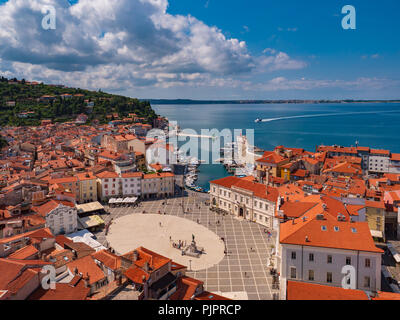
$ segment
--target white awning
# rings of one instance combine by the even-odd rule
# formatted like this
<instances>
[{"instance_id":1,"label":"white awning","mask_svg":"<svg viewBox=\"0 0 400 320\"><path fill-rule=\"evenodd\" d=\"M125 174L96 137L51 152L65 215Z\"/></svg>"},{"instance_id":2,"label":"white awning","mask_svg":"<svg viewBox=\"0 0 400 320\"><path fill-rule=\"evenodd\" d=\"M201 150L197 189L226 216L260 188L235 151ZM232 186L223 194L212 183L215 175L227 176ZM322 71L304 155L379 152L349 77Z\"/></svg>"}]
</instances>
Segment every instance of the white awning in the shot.
<instances>
[{"instance_id":1,"label":"white awning","mask_svg":"<svg viewBox=\"0 0 400 320\"><path fill-rule=\"evenodd\" d=\"M372 237L381 238L383 238L383 233L381 231L375 230L370 230Z\"/></svg>"},{"instance_id":2,"label":"white awning","mask_svg":"<svg viewBox=\"0 0 400 320\"><path fill-rule=\"evenodd\" d=\"M83 204L76 205L76 206L78 213L85 213L97 211L103 210L104 208L100 203L96 201L96 202L87 203Z\"/></svg>"},{"instance_id":3,"label":"white awning","mask_svg":"<svg viewBox=\"0 0 400 320\"><path fill-rule=\"evenodd\" d=\"M390 242L389 244L388 242L387 247L391 253L396 262L396 263L400 263L400 256L396 249L394 247Z\"/></svg>"}]
</instances>

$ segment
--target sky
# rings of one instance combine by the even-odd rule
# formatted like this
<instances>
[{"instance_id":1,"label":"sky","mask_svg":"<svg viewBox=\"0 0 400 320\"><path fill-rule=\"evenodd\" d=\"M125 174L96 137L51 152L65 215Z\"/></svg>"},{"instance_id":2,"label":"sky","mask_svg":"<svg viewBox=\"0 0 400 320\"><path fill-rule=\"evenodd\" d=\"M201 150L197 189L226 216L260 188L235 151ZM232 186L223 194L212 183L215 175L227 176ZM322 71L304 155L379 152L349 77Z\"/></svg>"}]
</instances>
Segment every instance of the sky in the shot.
<instances>
[{"instance_id":1,"label":"sky","mask_svg":"<svg viewBox=\"0 0 400 320\"><path fill-rule=\"evenodd\" d=\"M4 76L103 91L140 98L193 99L400 99L400 43L398 34L400 29L400 2L396 0L332 0L328 1L266 0L94 0L0 0L0 74ZM351 4L356 11L356 29L342 29L342 7ZM41 11L49 6L55 7L55 29L44 29L41 22L50 11Z\"/></svg>"}]
</instances>

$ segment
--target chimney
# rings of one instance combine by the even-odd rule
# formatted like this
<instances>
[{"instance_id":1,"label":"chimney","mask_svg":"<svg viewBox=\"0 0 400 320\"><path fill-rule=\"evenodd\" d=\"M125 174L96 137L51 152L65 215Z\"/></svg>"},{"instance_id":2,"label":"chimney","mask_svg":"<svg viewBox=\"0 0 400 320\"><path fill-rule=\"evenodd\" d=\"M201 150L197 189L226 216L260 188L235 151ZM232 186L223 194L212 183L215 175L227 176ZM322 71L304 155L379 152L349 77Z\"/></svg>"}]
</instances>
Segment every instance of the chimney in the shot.
<instances>
[{"instance_id":1,"label":"chimney","mask_svg":"<svg viewBox=\"0 0 400 320\"><path fill-rule=\"evenodd\" d=\"M134 250L133 255L133 260L134 262L138 260L138 251L136 250Z\"/></svg>"},{"instance_id":2,"label":"chimney","mask_svg":"<svg viewBox=\"0 0 400 320\"><path fill-rule=\"evenodd\" d=\"M292 219L292 225L295 225L295 221L296 220Z\"/></svg>"},{"instance_id":3,"label":"chimney","mask_svg":"<svg viewBox=\"0 0 400 320\"><path fill-rule=\"evenodd\" d=\"M85 287L88 288L90 287L90 277L88 273L87 272L87 277L85 279Z\"/></svg>"},{"instance_id":4,"label":"chimney","mask_svg":"<svg viewBox=\"0 0 400 320\"><path fill-rule=\"evenodd\" d=\"M74 269L74 275L78 275L78 269L76 266Z\"/></svg>"},{"instance_id":5,"label":"chimney","mask_svg":"<svg viewBox=\"0 0 400 320\"><path fill-rule=\"evenodd\" d=\"M309 242L309 240L308 236L305 236L305 242Z\"/></svg>"}]
</instances>

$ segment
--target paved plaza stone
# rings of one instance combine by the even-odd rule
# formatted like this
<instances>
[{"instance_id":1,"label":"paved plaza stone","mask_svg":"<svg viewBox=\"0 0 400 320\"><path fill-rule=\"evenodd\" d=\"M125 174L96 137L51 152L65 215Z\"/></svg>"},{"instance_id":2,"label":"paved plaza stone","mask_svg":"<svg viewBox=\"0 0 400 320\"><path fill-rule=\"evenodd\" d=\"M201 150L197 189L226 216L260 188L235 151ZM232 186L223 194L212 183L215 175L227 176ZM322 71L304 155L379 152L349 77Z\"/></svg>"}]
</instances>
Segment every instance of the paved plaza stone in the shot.
<instances>
[{"instance_id":1,"label":"paved plaza stone","mask_svg":"<svg viewBox=\"0 0 400 320\"><path fill-rule=\"evenodd\" d=\"M219 263L224 257L224 245L221 239L213 232L202 225L187 219L171 215L149 214L131 214L119 218L113 221L108 234L106 238L112 248L116 250L118 254L125 254L133 249L141 246L167 257L180 264L188 266L194 271L206 269ZM192 235L194 236L197 247L204 248L204 253L198 258L180 254L181 250L173 247L172 242L176 243L180 240L188 245L192 242Z\"/></svg>"},{"instance_id":2,"label":"paved plaza stone","mask_svg":"<svg viewBox=\"0 0 400 320\"><path fill-rule=\"evenodd\" d=\"M225 239L227 254L216 264L196 271L192 264L193 270L188 270L187 275L203 281L206 289L215 292L230 292L243 299L260 300L272 300L272 294L279 291L272 289L272 277L269 273L269 254L271 250L271 245L275 244L275 231L270 241L264 232L265 227L255 223L242 220L230 215L224 216L211 211L202 198L190 196L162 200L143 201L139 206L134 208L130 207L107 208L112 214L103 216L106 223L112 219L116 222L119 218L127 216L126 221L130 221L129 215L140 215L144 210L148 214L164 213L168 216L173 216L186 219L194 223L189 225L198 227L198 223L216 235ZM106 244L106 238L103 231L96 234L99 242ZM127 249L132 250L139 246L147 246L142 242L138 242L138 245ZM112 225L110 236L113 236L114 230ZM192 230L185 230L192 235ZM182 209L181 203L185 203ZM205 246L199 242L199 246ZM167 204L162 204L167 200ZM196 258L192 258L192 263Z\"/></svg>"}]
</instances>

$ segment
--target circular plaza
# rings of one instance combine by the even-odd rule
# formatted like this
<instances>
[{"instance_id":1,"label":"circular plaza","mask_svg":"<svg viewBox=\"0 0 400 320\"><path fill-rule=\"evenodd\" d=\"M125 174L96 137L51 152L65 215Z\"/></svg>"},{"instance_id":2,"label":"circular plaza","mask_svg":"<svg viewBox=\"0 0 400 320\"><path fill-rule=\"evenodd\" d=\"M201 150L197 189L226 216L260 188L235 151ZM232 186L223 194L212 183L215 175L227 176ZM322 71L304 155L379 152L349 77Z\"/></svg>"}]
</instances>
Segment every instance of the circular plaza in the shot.
<instances>
[{"instance_id":1,"label":"circular plaza","mask_svg":"<svg viewBox=\"0 0 400 320\"><path fill-rule=\"evenodd\" d=\"M225 248L224 243L217 234L202 225L190 220L176 216L156 214L130 214L114 220L110 227L109 232L106 238L111 247L115 249L119 254L124 254L141 246L167 257L178 263L186 266L194 271L206 269L218 264L225 256L224 252ZM180 242L182 248L189 247L193 239L193 235L198 249L203 249L203 253L197 257L189 255L182 255L182 250L177 248Z\"/></svg>"}]
</instances>

